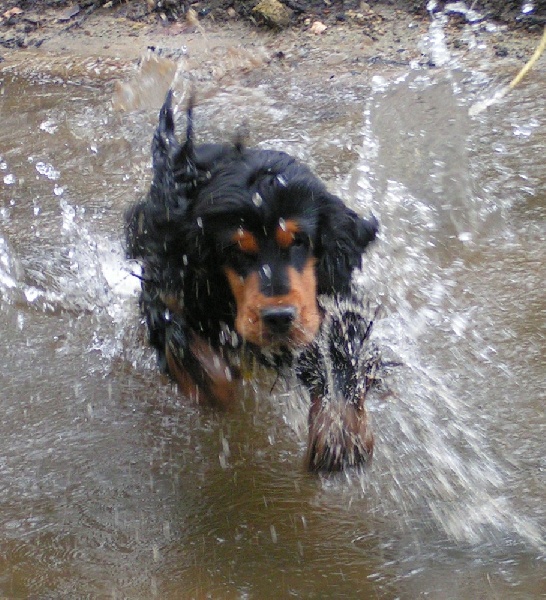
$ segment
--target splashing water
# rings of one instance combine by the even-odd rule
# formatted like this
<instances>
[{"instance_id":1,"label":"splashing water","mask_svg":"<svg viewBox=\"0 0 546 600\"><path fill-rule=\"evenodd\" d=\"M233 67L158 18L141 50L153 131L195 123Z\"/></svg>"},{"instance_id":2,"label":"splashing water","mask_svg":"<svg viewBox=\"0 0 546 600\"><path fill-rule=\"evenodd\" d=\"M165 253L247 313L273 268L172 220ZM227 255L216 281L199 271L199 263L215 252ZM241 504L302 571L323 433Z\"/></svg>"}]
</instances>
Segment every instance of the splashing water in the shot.
<instances>
[{"instance_id":1,"label":"splashing water","mask_svg":"<svg viewBox=\"0 0 546 600\"><path fill-rule=\"evenodd\" d=\"M435 13L427 53L443 62L443 68L374 73L353 87L349 76L334 88L270 72L259 86L224 85L208 94L200 110L204 139L228 139L243 114L248 114L256 144L288 150L335 180L344 198L366 217L372 211L382 224L379 239L366 255L356 283L386 309L374 328L375 341L399 363L386 390L372 390L367 401L376 438L374 464L363 477L312 479L300 469L307 429L307 405L291 390L271 396L274 376L260 375L249 385L256 400L243 399L236 415L213 415L190 406L158 373L137 316L138 281L130 275L119 239L123 207L149 184L149 142L157 114L130 113L112 120L104 91L40 88L39 93L59 95L35 116L28 88L4 95L26 105L34 124L11 131L15 147L32 148L33 161L20 167L13 151L0 158L1 175L15 175L0 211L0 314L4 334L2 457L0 461L3 534L0 549L11 570L26 577L36 595L81 593L149 597L151 576L158 595L175 598L191 589L194 595L268 597L273 572L293 596L380 597L535 597L542 591L539 570L544 557L543 357L539 316L544 310L544 110L542 85L531 74L515 103L508 97L491 111L470 117L466 108L492 79L490 64L469 70L441 36L442 15ZM0 582L0 590L10 595L13 583Z\"/></svg>"},{"instance_id":2,"label":"splashing water","mask_svg":"<svg viewBox=\"0 0 546 600\"><path fill-rule=\"evenodd\" d=\"M451 56L446 43L444 28L447 22L447 15L444 13L434 13L438 3L434 0L432 0L426 5L431 15L431 21L428 33L423 39L421 43L421 49L424 55L428 55L431 65L439 67L445 66L451 60Z\"/></svg>"},{"instance_id":3,"label":"splashing water","mask_svg":"<svg viewBox=\"0 0 546 600\"><path fill-rule=\"evenodd\" d=\"M88 231L82 220L85 210L78 216L78 211L65 200L61 199L63 250L56 263L49 261L49 266L44 265L44 272L58 272L46 288L25 283L25 269L5 239L0 236L0 291L6 300L16 303L24 303L44 311L70 310L75 311L105 311L113 317L121 317L121 300L134 296L139 283L129 272L121 247L113 246L110 241Z\"/></svg>"},{"instance_id":4,"label":"splashing water","mask_svg":"<svg viewBox=\"0 0 546 600\"><path fill-rule=\"evenodd\" d=\"M476 404L465 390L460 394L460 384L453 385L452 376L472 382L480 368L475 362L460 362L451 373L439 365L439 356L446 360L449 343L474 345L476 354L488 353L487 342L475 331L478 307L460 306L456 294L470 267L459 257L445 264L443 253L435 249L450 232L442 215L444 209L451 220L459 204L463 222L455 221L450 244L465 244L482 234L490 218L482 200L476 197L470 181L461 187L459 198L455 178L431 189L429 195L421 183L421 197L414 197L404 182L414 189L411 172L404 172L401 163L409 157L396 156L396 164L385 157L382 146L397 147L388 139L390 135L404 137L410 126L399 119L399 91L404 88L404 110L411 113L411 123L419 123L419 116L407 96L407 88L426 89L427 99L421 109L428 119L433 106L443 106L456 131L469 132L463 107L449 104L442 81L427 80L423 87L412 85L411 78L396 81L390 86L381 85L367 104L359 163L348 182L348 196L357 199L361 212L374 211L382 224L382 244L367 260L365 271L359 278L359 284L390 307L390 316L377 324L376 332L384 346L393 349L403 365L393 384L391 401L384 405L371 401L376 423L376 451L384 469L376 481L373 477L364 484L388 510L405 509L408 527L417 515L433 521L456 541L477 544L494 535L514 534L532 545L545 548L539 524L528 515L519 514L506 494L506 488L514 476L509 460L501 460L492 450L483 425L475 420ZM453 161L445 158L450 148L430 146L422 131L416 152L426 157L420 168L431 171L433 180L437 163L444 169ZM446 337L434 351L430 347L432 330L442 331ZM460 161L469 142L465 136L456 151ZM457 139L448 130L451 147L457 147ZM434 206L439 197L447 208ZM383 114L395 125L390 127ZM434 133L442 130L440 122Z\"/></svg>"}]
</instances>

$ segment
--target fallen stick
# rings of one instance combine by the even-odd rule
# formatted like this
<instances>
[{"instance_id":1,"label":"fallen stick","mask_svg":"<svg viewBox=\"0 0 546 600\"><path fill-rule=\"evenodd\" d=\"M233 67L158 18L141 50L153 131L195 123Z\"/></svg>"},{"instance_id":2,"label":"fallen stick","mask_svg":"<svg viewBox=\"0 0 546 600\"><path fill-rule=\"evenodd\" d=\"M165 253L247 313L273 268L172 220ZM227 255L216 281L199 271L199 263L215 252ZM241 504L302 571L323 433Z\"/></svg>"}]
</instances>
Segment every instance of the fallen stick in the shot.
<instances>
[{"instance_id":1,"label":"fallen stick","mask_svg":"<svg viewBox=\"0 0 546 600\"><path fill-rule=\"evenodd\" d=\"M508 92L516 87L532 68L539 59L546 48L546 25L540 42L532 56L529 60L507 86L497 91L492 97L477 102L470 107L469 113L472 117L482 112L492 105L500 101Z\"/></svg>"}]
</instances>

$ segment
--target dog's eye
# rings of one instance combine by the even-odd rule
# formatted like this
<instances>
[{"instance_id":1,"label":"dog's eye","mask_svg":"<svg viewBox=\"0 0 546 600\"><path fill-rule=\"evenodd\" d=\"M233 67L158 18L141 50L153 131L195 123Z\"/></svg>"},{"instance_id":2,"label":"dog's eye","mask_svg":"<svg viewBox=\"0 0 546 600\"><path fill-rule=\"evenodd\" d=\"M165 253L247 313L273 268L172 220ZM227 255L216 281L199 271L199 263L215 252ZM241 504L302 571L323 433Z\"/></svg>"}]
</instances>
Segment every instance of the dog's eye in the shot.
<instances>
[{"instance_id":1,"label":"dog's eye","mask_svg":"<svg viewBox=\"0 0 546 600\"><path fill-rule=\"evenodd\" d=\"M293 247L300 248L305 247L305 248L309 247L310 243L310 240L308 236L300 232L296 233L294 236L292 244Z\"/></svg>"},{"instance_id":2,"label":"dog's eye","mask_svg":"<svg viewBox=\"0 0 546 600\"><path fill-rule=\"evenodd\" d=\"M232 238L233 242L234 242L233 247L237 248L243 253L247 255L252 256L258 254L259 250L258 242L255 236L250 232L242 228L239 228Z\"/></svg>"},{"instance_id":3,"label":"dog's eye","mask_svg":"<svg viewBox=\"0 0 546 600\"><path fill-rule=\"evenodd\" d=\"M281 256L284 256L286 260L298 260L308 255L311 242L309 236L298 232L292 236L291 242L289 246L280 249Z\"/></svg>"},{"instance_id":4,"label":"dog's eye","mask_svg":"<svg viewBox=\"0 0 546 600\"><path fill-rule=\"evenodd\" d=\"M310 243L309 237L300 230L300 225L296 219L290 219L286 220L282 218L279 221L278 227L275 232L275 238L277 243L281 250L288 251L295 248L308 247Z\"/></svg>"}]
</instances>

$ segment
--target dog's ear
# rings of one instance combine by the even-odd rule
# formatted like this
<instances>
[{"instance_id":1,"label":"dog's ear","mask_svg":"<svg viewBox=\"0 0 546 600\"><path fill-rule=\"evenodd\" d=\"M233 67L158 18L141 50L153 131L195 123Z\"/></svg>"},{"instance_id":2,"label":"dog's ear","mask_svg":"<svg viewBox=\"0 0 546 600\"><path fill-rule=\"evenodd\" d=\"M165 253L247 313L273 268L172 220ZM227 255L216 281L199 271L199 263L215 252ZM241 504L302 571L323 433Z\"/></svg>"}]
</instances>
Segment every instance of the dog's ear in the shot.
<instances>
[{"instance_id":1,"label":"dog's ear","mask_svg":"<svg viewBox=\"0 0 546 600\"><path fill-rule=\"evenodd\" d=\"M175 135L175 130L172 106L172 99L173 93L170 89L167 94L159 115L159 121L158 126L153 137L151 150L154 173L156 177L168 170L169 170L169 162L172 155L172 149L178 145Z\"/></svg>"},{"instance_id":2,"label":"dog's ear","mask_svg":"<svg viewBox=\"0 0 546 600\"><path fill-rule=\"evenodd\" d=\"M193 118L193 110L195 103L195 93L192 91L188 101L186 112L186 138L183 146L178 146L174 155L173 163L175 179L175 183L178 188L182 187L187 195L199 184L200 174L196 162L194 149Z\"/></svg>"},{"instance_id":3,"label":"dog's ear","mask_svg":"<svg viewBox=\"0 0 546 600\"><path fill-rule=\"evenodd\" d=\"M125 216L125 229L127 245L127 255L132 258L166 254L179 250L184 238L180 234L181 224L185 222L189 196L197 185L198 175L194 157L192 110L194 103L193 94L188 102L186 140L182 146L176 138L172 104L173 90L169 90L159 115L159 122L152 141L153 181L145 200L130 207Z\"/></svg>"},{"instance_id":4,"label":"dog's ear","mask_svg":"<svg viewBox=\"0 0 546 600\"><path fill-rule=\"evenodd\" d=\"M375 239L378 229L378 222L376 218L364 219L350 209L337 197L327 193L320 199L319 212L319 225L316 251L317 263L317 276L318 292L326 294L339 293L348 293L350 289L351 278L353 270L360 267L362 254L368 245Z\"/></svg>"},{"instance_id":5,"label":"dog's ear","mask_svg":"<svg viewBox=\"0 0 546 600\"><path fill-rule=\"evenodd\" d=\"M154 173L151 190L151 197L152 201L166 200L166 196L169 190L174 187L173 158L174 154L179 150L179 144L175 135L175 129L172 106L172 101L173 91L169 90L159 115L159 122L153 137L151 149L152 156L153 172Z\"/></svg>"},{"instance_id":6,"label":"dog's ear","mask_svg":"<svg viewBox=\"0 0 546 600\"><path fill-rule=\"evenodd\" d=\"M159 202L167 206L185 208L188 192L195 186L198 177L195 163L193 137L193 108L195 99L193 93L189 98L187 110L187 125L185 142L181 145L176 138L172 104L173 91L169 90L159 115L159 123L152 141L152 158L154 174L150 195L152 202Z\"/></svg>"}]
</instances>

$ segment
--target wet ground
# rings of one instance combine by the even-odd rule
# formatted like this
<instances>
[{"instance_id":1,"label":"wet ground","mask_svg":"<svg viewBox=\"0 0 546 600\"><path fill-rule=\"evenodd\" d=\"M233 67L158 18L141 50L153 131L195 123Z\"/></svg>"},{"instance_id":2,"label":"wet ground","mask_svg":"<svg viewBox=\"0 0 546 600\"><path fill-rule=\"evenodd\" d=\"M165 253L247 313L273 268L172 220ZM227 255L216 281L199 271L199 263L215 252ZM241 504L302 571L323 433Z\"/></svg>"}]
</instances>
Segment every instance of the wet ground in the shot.
<instances>
[{"instance_id":1,"label":"wet ground","mask_svg":"<svg viewBox=\"0 0 546 600\"><path fill-rule=\"evenodd\" d=\"M442 43L442 21L419 33L416 47L408 44L406 63L360 63L342 46L326 58L313 46L285 46L285 59L269 63L270 40L245 50L232 46L213 51L205 38L206 62L190 56L151 57L138 72L126 61L85 59L71 66L42 57L4 66L0 114L0 327L3 351L0 363L0 596L11 598L417 598L452 599L537 598L543 595L545 558L544 419L546 239L544 62L509 97L475 117L468 109L513 75L511 64L492 64L493 49L469 29L464 39L468 52L456 54ZM326 479L309 476L302 467L305 438L305 399L278 384L270 395L274 377L260 372L233 414L223 415L191 406L156 370L153 353L146 347L136 305L137 283L122 255L122 211L149 184L149 146L163 92L173 79L181 99L192 74L202 98L196 114L197 136L228 138L244 118L250 123L252 144L285 149L305 160L357 211L376 214L381 224L380 240L368 255L356 283L386 308L376 334L385 351L403 363L390 382L391 395L369 397L377 443L374 464L365 475ZM435 59L435 70L416 58L424 52Z\"/></svg>"}]
</instances>

